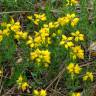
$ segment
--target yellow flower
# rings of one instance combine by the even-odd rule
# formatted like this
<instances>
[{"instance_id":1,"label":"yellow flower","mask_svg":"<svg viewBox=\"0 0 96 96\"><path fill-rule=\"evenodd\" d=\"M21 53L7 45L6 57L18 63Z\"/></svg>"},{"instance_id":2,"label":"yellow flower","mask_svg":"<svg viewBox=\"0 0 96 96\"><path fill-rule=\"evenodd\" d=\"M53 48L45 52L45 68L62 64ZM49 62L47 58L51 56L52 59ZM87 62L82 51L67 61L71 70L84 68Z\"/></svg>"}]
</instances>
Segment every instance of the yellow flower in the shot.
<instances>
[{"instance_id":1,"label":"yellow flower","mask_svg":"<svg viewBox=\"0 0 96 96\"><path fill-rule=\"evenodd\" d=\"M34 22L34 24L38 25L40 20L38 19L36 19L32 22Z\"/></svg>"},{"instance_id":2,"label":"yellow flower","mask_svg":"<svg viewBox=\"0 0 96 96\"><path fill-rule=\"evenodd\" d=\"M84 35L82 33L81 35L79 31L74 32L76 33L71 33L71 35L75 37L75 41L79 42L77 41L81 40L79 41L84 41Z\"/></svg>"},{"instance_id":3,"label":"yellow flower","mask_svg":"<svg viewBox=\"0 0 96 96\"><path fill-rule=\"evenodd\" d=\"M21 27L20 24L20 22L17 22L12 25L11 26L11 30L17 32L15 31L19 31Z\"/></svg>"},{"instance_id":4,"label":"yellow flower","mask_svg":"<svg viewBox=\"0 0 96 96\"><path fill-rule=\"evenodd\" d=\"M55 27L53 22L50 22L49 24L49 28L54 28Z\"/></svg>"},{"instance_id":5,"label":"yellow flower","mask_svg":"<svg viewBox=\"0 0 96 96\"><path fill-rule=\"evenodd\" d=\"M33 91L34 96L47 96L47 94L46 90L42 89L40 91L36 90Z\"/></svg>"},{"instance_id":6,"label":"yellow flower","mask_svg":"<svg viewBox=\"0 0 96 96\"><path fill-rule=\"evenodd\" d=\"M74 68L74 73L79 74L81 70L81 69L77 63Z\"/></svg>"},{"instance_id":7,"label":"yellow flower","mask_svg":"<svg viewBox=\"0 0 96 96\"><path fill-rule=\"evenodd\" d=\"M22 31L16 31L14 37L15 39L19 40L22 35Z\"/></svg>"},{"instance_id":8,"label":"yellow flower","mask_svg":"<svg viewBox=\"0 0 96 96\"><path fill-rule=\"evenodd\" d=\"M20 87L21 83L22 85L23 79L22 75L20 75L17 81L17 83Z\"/></svg>"},{"instance_id":9,"label":"yellow flower","mask_svg":"<svg viewBox=\"0 0 96 96\"><path fill-rule=\"evenodd\" d=\"M26 17L30 20L32 20L32 16L28 16Z\"/></svg>"},{"instance_id":10,"label":"yellow flower","mask_svg":"<svg viewBox=\"0 0 96 96\"><path fill-rule=\"evenodd\" d=\"M35 51L30 53L30 56L31 60L35 60L38 64L42 62L45 64L47 63L48 65L50 62L50 52L47 50L42 50L36 49Z\"/></svg>"},{"instance_id":11,"label":"yellow flower","mask_svg":"<svg viewBox=\"0 0 96 96\"><path fill-rule=\"evenodd\" d=\"M0 43L3 39L3 33L1 29L0 32Z\"/></svg>"},{"instance_id":12,"label":"yellow flower","mask_svg":"<svg viewBox=\"0 0 96 96\"><path fill-rule=\"evenodd\" d=\"M41 96L46 96L47 94L46 90L42 89L41 88L40 95Z\"/></svg>"},{"instance_id":13,"label":"yellow flower","mask_svg":"<svg viewBox=\"0 0 96 96\"><path fill-rule=\"evenodd\" d=\"M66 6L71 5L71 6L79 3L78 2L77 0L67 0L67 2Z\"/></svg>"},{"instance_id":14,"label":"yellow flower","mask_svg":"<svg viewBox=\"0 0 96 96\"><path fill-rule=\"evenodd\" d=\"M76 0L71 0L71 5L76 4L78 4L78 1Z\"/></svg>"},{"instance_id":15,"label":"yellow flower","mask_svg":"<svg viewBox=\"0 0 96 96\"><path fill-rule=\"evenodd\" d=\"M44 24L43 26L44 28L48 28L48 24Z\"/></svg>"},{"instance_id":16,"label":"yellow flower","mask_svg":"<svg viewBox=\"0 0 96 96\"><path fill-rule=\"evenodd\" d=\"M32 48L34 47L34 45L33 38L30 36L28 36L28 39L26 43L28 45Z\"/></svg>"},{"instance_id":17,"label":"yellow flower","mask_svg":"<svg viewBox=\"0 0 96 96\"><path fill-rule=\"evenodd\" d=\"M76 56L81 59L84 59L84 50L81 49L81 46L74 46L76 47L72 47L73 54L76 58Z\"/></svg>"},{"instance_id":18,"label":"yellow flower","mask_svg":"<svg viewBox=\"0 0 96 96\"><path fill-rule=\"evenodd\" d=\"M80 19L76 17L75 14L76 13L71 13L73 14L67 14L66 16L58 18L57 22L59 23L57 23L59 27L59 25L63 26L66 25L71 22L71 26L74 27L76 26L79 20Z\"/></svg>"},{"instance_id":19,"label":"yellow flower","mask_svg":"<svg viewBox=\"0 0 96 96\"><path fill-rule=\"evenodd\" d=\"M3 30L3 34L7 36L9 36L9 29L7 28Z\"/></svg>"},{"instance_id":20,"label":"yellow flower","mask_svg":"<svg viewBox=\"0 0 96 96\"><path fill-rule=\"evenodd\" d=\"M14 35L14 38L18 40L20 39L20 36L18 35Z\"/></svg>"},{"instance_id":21,"label":"yellow flower","mask_svg":"<svg viewBox=\"0 0 96 96\"><path fill-rule=\"evenodd\" d=\"M28 33L29 32L22 32L21 38L23 39L27 39Z\"/></svg>"},{"instance_id":22,"label":"yellow flower","mask_svg":"<svg viewBox=\"0 0 96 96\"><path fill-rule=\"evenodd\" d=\"M14 37L14 38L18 40L21 39L27 39L28 33L28 32L16 31Z\"/></svg>"},{"instance_id":23,"label":"yellow flower","mask_svg":"<svg viewBox=\"0 0 96 96\"><path fill-rule=\"evenodd\" d=\"M39 49L34 50L36 51L30 53L31 58L32 60L36 59L41 52Z\"/></svg>"},{"instance_id":24,"label":"yellow flower","mask_svg":"<svg viewBox=\"0 0 96 96\"><path fill-rule=\"evenodd\" d=\"M43 55L43 58L46 63L50 63L50 52L48 50L44 50L44 52L43 50L41 54Z\"/></svg>"},{"instance_id":25,"label":"yellow flower","mask_svg":"<svg viewBox=\"0 0 96 96\"><path fill-rule=\"evenodd\" d=\"M44 25L44 27L55 28L57 28L59 26L59 22L55 21L57 22L49 22L49 24L48 25Z\"/></svg>"},{"instance_id":26,"label":"yellow flower","mask_svg":"<svg viewBox=\"0 0 96 96\"><path fill-rule=\"evenodd\" d=\"M75 18L76 15L74 14L76 13L72 13L71 15L71 19Z\"/></svg>"},{"instance_id":27,"label":"yellow flower","mask_svg":"<svg viewBox=\"0 0 96 96\"><path fill-rule=\"evenodd\" d=\"M10 17L10 23L12 24L16 23L15 22L13 18L14 17Z\"/></svg>"},{"instance_id":28,"label":"yellow flower","mask_svg":"<svg viewBox=\"0 0 96 96\"><path fill-rule=\"evenodd\" d=\"M73 75L74 74L79 74L81 70L81 69L78 64L70 63L67 68L67 69L69 72L70 73Z\"/></svg>"},{"instance_id":29,"label":"yellow flower","mask_svg":"<svg viewBox=\"0 0 96 96\"><path fill-rule=\"evenodd\" d=\"M71 26L74 27L76 26L79 21L79 18L74 18L71 22Z\"/></svg>"},{"instance_id":30,"label":"yellow flower","mask_svg":"<svg viewBox=\"0 0 96 96\"><path fill-rule=\"evenodd\" d=\"M40 32L42 36L49 36L49 28L42 28L38 31Z\"/></svg>"},{"instance_id":31,"label":"yellow flower","mask_svg":"<svg viewBox=\"0 0 96 96\"><path fill-rule=\"evenodd\" d=\"M28 45L32 43L33 43L33 38L30 36L28 36L28 41L25 43L28 44Z\"/></svg>"},{"instance_id":32,"label":"yellow flower","mask_svg":"<svg viewBox=\"0 0 96 96\"><path fill-rule=\"evenodd\" d=\"M38 90L34 90L33 93L35 96L39 96L39 91Z\"/></svg>"},{"instance_id":33,"label":"yellow flower","mask_svg":"<svg viewBox=\"0 0 96 96\"><path fill-rule=\"evenodd\" d=\"M26 82L23 82L21 86L22 91L25 91L29 86L30 85Z\"/></svg>"},{"instance_id":34,"label":"yellow flower","mask_svg":"<svg viewBox=\"0 0 96 96\"><path fill-rule=\"evenodd\" d=\"M46 45L51 44L51 38L49 37L47 38L47 42L48 44Z\"/></svg>"},{"instance_id":35,"label":"yellow flower","mask_svg":"<svg viewBox=\"0 0 96 96\"><path fill-rule=\"evenodd\" d=\"M34 20L33 22L37 25L38 25L40 20L43 21L47 20L46 19L46 18L45 14L34 14L35 19Z\"/></svg>"},{"instance_id":36,"label":"yellow flower","mask_svg":"<svg viewBox=\"0 0 96 96\"><path fill-rule=\"evenodd\" d=\"M69 72L69 73L73 74L74 72L74 64L72 63L70 63L67 68L67 69Z\"/></svg>"},{"instance_id":37,"label":"yellow flower","mask_svg":"<svg viewBox=\"0 0 96 96\"><path fill-rule=\"evenodd\" d=\"M2 27L6 27L7 25L7 23L6 22L2 22L1 25Z\"/></svg>"},{"instance_id":38,"label":"yellow flower","mask_svg":"<svg viewBox=\"0 0 96 96\"><path fill-rule=\"evenodd\" d=\"M35 19L40 18L39 14L35 13L37 14L34 14L34 17L37 18Z\"/></svg>"},{"instance_id":39,"label":"yellow flower","mask_svg":"<svg viewBox=\"0 0 96 96\"><path fill-rule=\"evenodd\" d=\"M83 77L84 82L85 81L89 79L92 81L93 81L93 73L91 72L86 72L86 73Z\"/></svg>"},{"instance_id":40,"label":"yellow flower","mask_svg":"<svg viewBox=\"0 0 96 96\"><path fill-rule=\"evenodd\" d=\"M46 17L45 14L41 14L40 17L40 18L42 21L46 21Z\"/></svg>"},{"instance_id":41,"label":"yellow flower","mask_svg":"<svg viewBox=\"0 0 96 96\"><path fill-rule=\"evenodd\" d=\"M79 92L76 92L72 93L72 96L81 96L81 93Z\"/></svg>"},{"instance_id":42,"label":"yellow flower","mask_svg":"<svg viewBox=\"0 0 96 96\"><path fill-rule=\"evenodd\" d=\"M49 28L45 27L43 28L42 28L38 31L40 32L35 32L35 35L33 40L34 42L34 46L37 47L43 44L47 45L51 43L51 40L49 36Z\"/></svg>"},{"instance_id":43,"label":"yellow flower","mask_svg":"<svg viewBox=\"0 0 96 96\"><path fill-rule=\"evenodd\" d=\"M6 27L7 28L9 29L11 26L11 24L7 24Z\"/></svg>"},{"instance_id":44,"label":"yellow flower","mask_svg":"<svg viewBox=\"0 0 96 96\"><path fill-rule=\"evenodd\" d=\"M41 36L35 36L34 41L35 43L39 43L39 45L42 41L42 40Z\"/></svg>"},{"instance_id":45,"label":"yellow flower","mask_svg":"<svg viewBox=\"0 0 96 96\"><path fill-rule=\"evenodd\" d=\"M54 26L56 29L59 25L59 24L56 20L56 22L54 22Z\"/></svg>"},{"instance_id":46,"label":"yellow flower","mask_svg":"<svg viewBox=\"0 0 96 96\"><path fill-rule=\"evenodd\" d=\"M70 20L69 15L66 15L68 16L58 18L57 23L58 21L59 25L63 26L68 24Z\"/></svg>"},{"instance_id":47,"label":"yellow flower","mask_svg":"<svg viewBox=\"0 0 96 96\"><path fill-rule=\"evenodd\" d=\"M3 36L1 34L0 37L0 43L3 39Z\"/></svg>"},{"instance_id":48,"label":"yellow flower","mask_svg":"<svg viewBox=\"0 0 96 96\"><path fill-rule=\"evenodd\" d=\"M44 13L42 14L34 14L35 18L41 20L41 21L45 21L46 19L46 17Z\"/></svg>"},{"instance_id":49,"label":"yellow flower","mask_svg":"<svg viewBox=\"0 0 96 96\"><path fill-rule=\"evenodd\" d=\"M73 38L71 37L67 37L64 35L62 35L62 40L60 41L60 45L64 45L66 49L67 48L74 46L74 45L72 41Z\"/></svg>"},{"instance_id":50,"label":"yellow flower","mask_svg":"<svg viewBox=\"0 0 96 96\"><path fill-rule=\"evenodd\" d=\"M17 81L17 83L20 90L21 88L23 92L24 91L29 87L29 84L26 82L24 82L24 77L23 79L22 75L20 75Z\"/></svg>"}]
</instances>

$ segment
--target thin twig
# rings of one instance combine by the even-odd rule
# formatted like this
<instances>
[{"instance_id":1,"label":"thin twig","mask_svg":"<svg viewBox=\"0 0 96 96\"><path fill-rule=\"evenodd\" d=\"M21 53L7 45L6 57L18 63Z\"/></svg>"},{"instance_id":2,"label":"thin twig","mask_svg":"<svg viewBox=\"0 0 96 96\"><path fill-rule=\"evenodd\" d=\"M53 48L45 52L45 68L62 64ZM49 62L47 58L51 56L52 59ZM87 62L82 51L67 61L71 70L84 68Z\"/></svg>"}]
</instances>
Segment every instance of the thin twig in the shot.
<instances>
[{"instance_id":1,"label":"thin twig","mask_svg":"<svg viewBox=\"0 0 96 96\"><path fill-rule=\"evenodd\" d=\"M7 14L18 13L31 13L33 11L9 11L7 12L0 12L0 15Z\"/></svg>"},{"instance_id":2,"label":"thin twig","mask_svg":"<svg viewBox=\"0 0 96 96\"><path fill-rule=\"evenodd\" d=\"M8 96L8 94L14 94L9 92L12 92L13 92L13 91L16 87L16 85L13 86L13 87L4 94L1 96Z\"/></svg>"},{"instance_id":3,"label":"thin twig","mask_svg":"<svg viewBox=\"0 0 96 96\"><path fill-rule=\"evenodd\" d=\"M52 81L47 87L46 89L47 91L49 87L50 88L55 81L64 73L65 69L64 67L62 70L62 71L59 72L59 73Z\"/></svg>"}]
</instances>

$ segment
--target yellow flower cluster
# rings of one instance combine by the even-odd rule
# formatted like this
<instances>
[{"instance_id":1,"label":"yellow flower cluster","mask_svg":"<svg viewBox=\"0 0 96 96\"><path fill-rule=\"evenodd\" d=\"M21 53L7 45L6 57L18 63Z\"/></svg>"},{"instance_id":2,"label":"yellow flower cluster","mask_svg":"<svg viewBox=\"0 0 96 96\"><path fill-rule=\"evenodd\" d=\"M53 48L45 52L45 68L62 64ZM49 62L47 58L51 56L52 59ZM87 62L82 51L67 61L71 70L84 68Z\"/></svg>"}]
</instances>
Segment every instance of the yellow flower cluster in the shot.
<instances>
[{"instance_id":1,"label":"yellow flower cluster","mask_svg":"<svg viewBox=\"0 0 96 96\"><path fill-rule=\"evenodd\" d=\"M70 63L67 67L68 72L72 75L77 74L79 74L81 70L81 69L78 64Z\"/></svg>"},{"instance_id":2,"label":"yellow flower cluster","mask_svg":"<svg viewBox=\"0 0 96 96\"><path fill-rule=\"evenodd\" d=\"M33 91L34 96L47 96L47 94L46 90L42 89L40 91L36 90Z\"/></svg>"},{"instance_id":3,"label":"yellow flower cluster","mask_svg":"<svg viewBox=\"0 0 96 96\"><path fill-rule=\"evenodd\" d=\"M40 46L42 44L46 44L47 45L51 43L51 38L49 36L49 26L48 28L46 27L40 29L39 32L35 32L35 35L33 39L29 34L28 36L28 32L22 32L21 29L20 22L19 21L17 22L16 23L12 17L10 23L6 24L8 23L3 23L0 25L6 29L2 30L4 31L0 30L0 40L1 42L3 38L3 34L7 36L9 36L9 34L12 30L14 33L14 38L18 40L22 39L25 40L26 40L26 42L31 48ZM44 18L45 15L44 14L39 16L39 17L35 14L36 19L38 17L39 18L43 17L42 18L41 20L44 20L45 16ZM50 26L51 28L51 24L49 24Z\"/></svg>"},{"instance_id":4,"label":"yellow flower cluster","mask_svg":"<svg viewBox=\"0 0 96 96\"><path fill-rule=\"evenodd\" d=\"M86 72L86 73L83 77L84 82L85 81L89 79L92 81L93 81L93 73L91 72Z\"/></svg>"},{"instance_id":5,"label":"yellow flower cluster","mask_svg":"<svg viewBox=\"0 0 96 96\"><path fill-rule=\"evenodd\" d=\"M81 93L79 92L74 92L73 91L72 96L81 96Z\"/></svg>"},{"instance_id":6,"label":"yellow flower cluster","mask_svg":"<svg viewBox=\"0 0 96 96\"><path fill-rule=\"evenodd\" d=\"M74 34L74 32L70 34L74 37L74 38L76 42L80 41L84 41L84 35L79 32L81 31L76 31Z\"/></svg>"},{"instance_id":7,"label":"yellow flower cluster","mask_svg":"<svg viewBox=\"0 0 96 96\"><path fill-rule=\"evenodd\" d=\"M73 23L72 22L74 23L74 27L78 22L73 22L75 18L76 20L76 17L74 13L72 14L67 14L66 16L59 18L58 19L56 22L49 22L49 24L45 24L44 23L43 28L40 29L39 32L35 32L35 34L34 38L33 38L29 36L27 42L27 43L31 48L40 46L40 45L44 44L49 45L47 44L51 44L51 38L48 36L50 35L49 32L51 28L56 28L60 26L61 24L62 26L68 24L69 22ZM66 48L73 46L73 43L71 42L72 38L68 38L66 37L65 35L65 40L64 38L65 42L67 41L67 38L68 40L67 44L66 42L65 44ZM45 20L45 14L39 15L41 14L34 14L35 18L41 18L42 21ZM32 19L32 16L29 16L26 18L31 19ZM64 43L63 41L62 43L61 41L61 46L62 44L63 43ZM64 37L63 35L62 37ZM79 21L79 18L78 19Z\"/></svg>"},{"instance_id":8,"label":"yellow flower cluster","mask_svg":"<svg viewBox=\"0 0 96 96\"><path fill-rule=\"evenodd\" d=\"M63 17L60 17L56 20L58 21L53 22L49 22L49 24L44 24L44 28L45 27L50 29L51 28L57 28L61 25L62 26L66 25L71 22L71 24L73 27L76 26L79 21L79 19L80 18L76 17L75 13L71 14L67 14L67 15Z\"/></svg>"},{"instance_id":9,"label":"yellow flower cluster","mask_svg":"<svg viewBox=\"0 0 96 96\"><path fill-rule=\"evenodd\" d=\"M3 36L8 36L9 34L8 30L9 32L9 30L6 29L2 30L4 31L0 30L0 43L3 39Z\"/></svg>"},{"instance_id":10,"label":"yellow flower cluster","mask_svg":"<svg viewBox=\"0 0 96 96\"><path fill-rule=\"evenodd\" d=\"M58 21L59 25L63 26L66 25L71 22L71 26L74 27L76 26L79 21L79 18L77 17L76 16L74 13L72 14L67 14L66 16L58 18L57 23Z\"/></svg>"},{"instance_id":11,"label":"yellow flower cluster","mask_svg":"<svg viewBox=\"0 0 96 96\"><path fill-rule=\"evenodd\" d=\"M34 42L32 37L30 36L28 36L28 40L26 42L27 46L28 44L30 48L33 48L34 46Z\"/></svg>"},{"instance_id":12,"label":"yellow flower cluster","mask_svg":"<svg viewBox=\"0 0 96 96\"><path fill-rule=\"evenodd\" d=\"M66 47L64 48L69 48L75 45L73 43L72 40L74 38L70 37L66 37L65 35L62 35L62 41L61 39L60 45L64 45Z\"/></svg>"},{"instance_id":13,"label":"yellow flower cluster","mask_svg":"<svg viewBox=\"0 0 96 96\"><path fill-rule=\"evenodd\" d=\"M15 32L15 31L19 31L21 27L20 24L19 20L18 22L14 22L14 20L10 26L10 29Z\"/></svg>"},{"instance_id":14,"label":"yellow flower cluster","mask_svg":"<svg viewBox=\"0 0 96 96\"><path fill-rule=\"evenodd\" d=\"M17 82L19 89L22 89L20 90L25 91L29 86L29 84L23 80L25 79L20 75L17 81Z\"/></svg>"},{"instance_id":15,"label":"yellow flower cluster","mask_svg":"<svg viewBox=\"0 0 96 96\"><path fill-rule=\"evenodd\" d=\"M71 48L70 49L72 50L67 50L71 52L71 56L75 59L77 58L82 59L84 59L84 50L80 47L82 46L75 45L76 42L76 45L78 41L84 41L84 35L79 32L81 31L77 30L76 32L72 32L70 37L64 34L61 34L61 30L58 28L64 26L68 24L72 27L74 28L78 23L79 22L79 18L73 13L74 14L67 14L66 16L58 18L55 22L52 22L52 21L47 24L44 24L42 28L39 29L41 30L35 31L34 30L34 34L31 34L34 36L28 35L28 32L22 31L21 28L20 23L18 20L16 23L12 17L10 23L2 23L0 26L4 27L0 31L0 43L3 39L3 36L9 36L12 31L13 34L15 39L20 40L25 40L26 45L28 45L31 51L30 52L30 59L36 64L41 66L41 64L45 66L46 67L48 67L51 62L51 52L47 49L41 50L41 48L45 47L52 43L51 38L52 40L51 36L55 37L57 34L54 32L51 33L51 29L50 31L51 28L53 32L55 28L58 30L58 34L60 34L60 37L58 36L59 40L60 38L61 36L60 45L62 45L67 49ZM74 63L70 63L66 68L71 75L72 76L77 75L75 74L80 74L82 68L77 64ZM39 25L39 22L44 21L48 20L47 19L45 14L34 14L34 18L33 16L27 16L28 19L32 21L35 25ZM23 91L27 90L27 89L29 86L28 81L27 83L21 75L20 76L17 81L17 83L20 89ZM46 90L40 89L42 90L34 90L33 94L35 95L33 96L46 96L47 94ZM91 72L85 72L87 73L83 76L83 80L85 81L89 79L92 81L93 81L93 73ZM76 0L67 0L68 4L66 5L71 5L78 4L78 1ZM75 93L77 92L73 93L72 92L72 96L81 96L80 93ZM2 72L0 69L0 77L2 73ZM43 46L43 47L41 46L42 44ZM35 51L32 51L33 50Z\"/></svg>"},{"instance_id":16,"label":"yellow flower cluster","mask_svg":"<svg viewBox=\"0 0 96 96\"><path fill-rule=\"evenodd\" d=\"M67 2L66 6L72 5L70 6L78 4L79 2L76 0L67 0Z\"/></svg>"},{"instance_id":17,"label":"yellow flower cluster","mask_svg":"<svg viewBox=\"0 0 96 96\"><path fill-rule=\"evenodd\" d=\"M84 50L80 48L82 47L78 46L75 46L75 42L73 44L73 41L76 41L76 42L80 41L84 41L84 35L79 32L81 31L77 30L76 32L72 32L70 37L69 35L67 38L67 36L63 34L60 42L60 45L63 45L66 49L71 48L72 50L71 55L73 59L76 59L78 57L80 59L84 59ZM76 17L74 13L72 14L68 14L64 17L58 18L58 22L60 26L61 25L62 26L67 24L71 22L71 26L74 27L76 26L79 21L79 18Z\"/></svg>"},{"instance_id":18,"label":"yellow flower cluster","mask_svg":"<svg viewBox=\"0 0 96 96\"><path fill-rule=\"evenodd\" d=\"M49 28L41 28L38 33L37 31L35 34L34 40L35 44L35 46L37 46L41 44L50 44L51 42L51 38L49 36Z\"/></svg>"},{"instance_id":19,"label":"yellow flower cluster","mask_svg":"<svg viewBox=\"0 0 96 96\"><path fill-rule=\"evenodd\" d=\"M79 21L79 18L75 17L77 18L73 18L71 22L71 26L74 27L76 26Z\"/></svg>"},{"instance_id":20,"label":"yellow flower cluster","mask_svg":"<svg viewBox=\"0 0 96 96\"><path fill-rule=\"evenodd\" d=\"M34 24L38 25L40 21L46 21L46 16L43 12L43 14L36 14L38 13L34 14L34 18L33 20L32 16L27 16L28 19L33 21L34 23Z\"/></svg>"},{"instance_id":21,"label":"yellow flower cluster","mask_svg":"<svg viewBox=\"0 0 96 96\"><path fill-rule=\"evenodd\" d=\"M84 41L84 35L79 32L81 31L76 31L75 33L71 33L72 37L68 37L64 35L62 35L62 38L60 42L60 45L64 45L64 46L66 49L71 48L72 50L72 52L70 53L73 59L76 59L78 57L80 59L84 59L84 50L80 48L82 47L80 46L75 46L75 43L74 45L73 40L77 42L80 41Z\"/></svg>"},{"instance_id":22,"label":"yellow flower cluster","mask_svg":"<svg viewBox=\"0 0 96 96\"><path fill-rule=\"evenodd\" d=\"M34 14L35 18L34 22L37 26L39 22L41 20L42 21L46 21L46 17L45 14Z\"/></svg>"},{"instance_id":23,"label":"yellow flower cluster","mask_svg":"<svg viewBox=\"0 0 96 96\"><path fill-rule=\"evenodd\" d=\"M12 17L10 23L6 24L8 23L3 23L0 25L6 29L4 29L2 30L4 31L0 30L0 41L2 41L3 37L3 35L9 36L9 33L13 32L11 33L14 34L14 38L18 40L25 40L26 44L31 48L36 48L36 49L35 51L30 53L31 55L31 60L35 60L36 62L36 63L40 64L38 63L42 62L45 64L43 65L47 67L50 62L50 52L47 50L42 50L42 51L38 49L39 46L43 44L44 45L45 43L45 46L48 46L48 44L51 44L51 38L49 36L49 29L50 26L51 29L52 27L50 22L49 26L49 27L46 27L41 28L39 31L40 32L35 32L35 35L33 37L29 35L28 36L28 32L23 32L21 29L20 23L19 21L17 22L16 23ZM37 14L33 15L37 18L38 18L43 21L47 18L45 16L44 14L42 15L38 15L37 17ZM36 55L33 55L34 54Z\"/></svg>"},{"instance_id":24,"label":"yellow flower cluster","mask_svg":"<svg viewBox=\"0 0 96 96\"><path fill-rule=\"evenodd\" d=\"M27 19L32 20L33 18L30 14L28 17L27 15Z\"/></svg>"},{"instance_id":25,"label":"yellow flower cluster","mask_svg":"<svg viewBox=\"0 0 96 96\"><path fill-rule=\"evenodd\" d=\"M12 31L16 33L17 35L17 33L20 29L21 28L20 23L21 22L15 22L13 18L12 17L10 23L8 23L8 24L3 22L2 24L1 22L1 26L5 28L2 30L0 30L0 43L3 39L3 36L9 36L9 35L11 32Z\"/></svg>"},{"instance_id":26,"label":"yellow flower cluster","mask_svg":"<svg viewBox=\"0 0 96 96\"><path fill-rule=\"evenodd\" d=\"M47 28L52 29L50 28L55 28L59 27L59 22L55 21L57 22L49 22L49 24L44 24L44 27Z\"/></svg>"},{"instance_id":27,"label":"yellow flower cluster","mask_svg":"<svg viewBox=\"0 0 96 96\"><path fill-rule=\"evenodd\" d=\"M59 18L58 19L56 22L49 22L49 24L45 24L44 23L43 28L40 29L39 32L35 32L35 34L34 38L32 38L28 37L28 39L27 44L32 48L33 47L37 47L41 45L41 44L45 44L46 42L46 45L51 44L51 38L49 36L49 32L51 28L56 28L60 26L61 24L62 26L68 24L69 22L73 23L72 22L74 23L75 26L78 22L73 22L74 21L72 20L76 18L75 14L67 14L66 16ZM72 45L73 47L73 43L71 42L69 42L68 42L68 45L66 45L66 47L70 46L70 44L71 43L71 47ZM37 18L38 18L41 16L37 17L39 16L37 14L33 15ZM68 38L68 40L69 41L71 41L69 40L73 38L69 38ZM46 16L44 14L40 17ZM33 18L31 17L26 17L29 18ZM67 39L67 38L68 37L64 38ZM64 37L63 35L62 37Z\"/></svg>"},{"instance_id":28,"label":"yellow flower cluster","mask_svg":"<svg viewBox=\"0 0 96 96\"><path fill-rule=\"evenodd\" d=\"M9 23L3 22L2 21L1 26L5 28L7 30L15 31L19 31L21 27L20 24L20 22L19 21L15 22L13 18L11 16L11 19Z\"/></svg>"},{"instance_id":29,"label":"yellow flower cluster","mask_svg":"<svg viewBox=\"0 0 96 96\"><path fill-rule=\"evenodd\" d=\"M2 34L0 34L0 42L1 42L3 38Z\"/></svg>"},{"instance_id":30,"label":"yellow flower cluster","mask_svg":"<svg viewBox=\"0 0 96 96\"><path fill-rule=\"evenodd\" d=\"M50 64L50 52L47 50L42 50L36 49L35 51L30 53L30 57L33 61L34 59L38 65L39 64L41 63L41 65L43 61L45 67L48 67L48 64Z\"/></svg>"},{"instance_id":31,"label":"yellow flower cluster","mask_svg":"<svg viewBox=\"0 0 96 96\"><path fill-rule=\"evenodd\" d=\"M12 17L11 22L10 29L15 32L14 37L14 38L18 40L21 39L27 39L28 32L23 32L19 29L21 28L19 20L18 22L15 22L13 18Z\"/></svg>"},{"instance_id":32,"label":"yellow flower cluster","mask_svg":"<svg viewBox=\"0 0 96 96\"><path fill-rule=\"evenodd\" d=\"M51 44L51 38L49 36L49 28L42 28L38 31L40 32L35 32L35 35L33 39L30 35L28 38L27 43L31 48L40 46L40 45L44 44L49 45L47 44Z\"/></svg>"},{"instance_id":33,"label":"yellow flower cluster","mask_svg":"<svg viewBox=\"0 0 96 96\"><path fill-rule=\"evenodd\" d=\"M23 40L27 39L28 32L16 31L14 37L14 38L18 40L23 39L25 39Z\"/></svg>"},{"instance_id":34,"label":"yellow flower cluster","mask_svg":"<svg viewBox=\"0 0 96 96\"><path fill-rule=\"evenodd\" d=\"M79 59L84 59L84 50L80 48L82 47L80 46L74 46L76 47L72 47L72 54L74 59L76 59L77 56Z\"/></svg>"}]
</instances>

